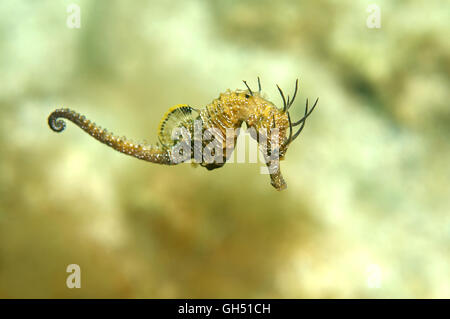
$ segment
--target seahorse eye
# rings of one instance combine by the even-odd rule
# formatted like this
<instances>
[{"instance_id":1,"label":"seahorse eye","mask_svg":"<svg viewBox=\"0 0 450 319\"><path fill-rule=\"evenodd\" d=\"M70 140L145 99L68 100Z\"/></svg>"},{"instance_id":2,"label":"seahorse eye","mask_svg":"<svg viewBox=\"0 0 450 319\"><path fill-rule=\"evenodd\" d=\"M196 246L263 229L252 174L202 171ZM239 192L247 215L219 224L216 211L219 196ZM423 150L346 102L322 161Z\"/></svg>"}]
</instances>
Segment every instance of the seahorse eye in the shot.
<instances>
[{"instance_id":1,"label":"seahorse eye","mask_svg":"<svg viewBox=\"0 0 450 319\"><path fill-rule=\"evenodd\" d=\"M250 96L251 95L245 94L245 98L249 98Z\"/></svg>"}]
</instances>

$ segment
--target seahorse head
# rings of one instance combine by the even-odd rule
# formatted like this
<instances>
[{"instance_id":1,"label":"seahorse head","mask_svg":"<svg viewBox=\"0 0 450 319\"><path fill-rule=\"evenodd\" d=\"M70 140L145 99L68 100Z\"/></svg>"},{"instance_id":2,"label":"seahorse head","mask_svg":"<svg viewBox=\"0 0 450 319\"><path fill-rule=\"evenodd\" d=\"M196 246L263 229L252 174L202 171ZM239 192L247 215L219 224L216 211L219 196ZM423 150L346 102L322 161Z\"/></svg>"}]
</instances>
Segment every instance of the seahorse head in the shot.
<instances>
[{"instance_id":1,"label":"seahorse head","mask_svg":"<svg viewBox=\"0 0 450 319\"><path fill-rule=\"evenodd\" d=\"M308 110L308 99L306 102L306 106L304 115L299 121L292 123L289 111L296 97L298 89L298 80L296 81L295 88L292 98L288 95L287 99L282 91L277 84L277 87L282 98L283 107L279 108L273 103L265 98L261 92L261 85L258 77L258 83L259 91L252 91L245 81L243 83L247 86L247 90L235 92L236 100L248 106L240 109L246 114L242 114L248 127L255 128L258 134L267 134L266 137L274 152L278 154L280 160L283 160L288 149L291 143L297 138L304 127L306 119L314 109L317 104L318 98L310 110ZM294 134L293 128L300 125L299 129Z\"/></svg>"}]
</instances>

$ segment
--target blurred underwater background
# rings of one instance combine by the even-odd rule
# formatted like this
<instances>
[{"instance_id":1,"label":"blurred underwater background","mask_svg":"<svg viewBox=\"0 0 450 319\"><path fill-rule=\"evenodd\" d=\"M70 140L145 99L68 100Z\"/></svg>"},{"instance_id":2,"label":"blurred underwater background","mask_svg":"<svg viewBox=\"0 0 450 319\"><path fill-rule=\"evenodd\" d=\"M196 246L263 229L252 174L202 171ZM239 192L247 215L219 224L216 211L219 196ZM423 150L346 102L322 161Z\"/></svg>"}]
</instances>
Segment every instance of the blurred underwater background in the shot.
<instances>
[{"instance_id":1,"label":"blurred underwater background","mask_svg":"<svg viewBox=\"0 0 450 319\"><path fill-rule=\"evenodd\" d=\"M84 1L28 1L0 1L0 298L450 298L450 92L450 1L296 1L292 0ZM181 102L201 108L228 89L244 89L243 79L255 88L258 75L266 96L278 106L282 105L275 83L290 94L298 77L301 88L291 112L294 120L302 117L306 100L321 99L299 138L292 145L280 166L289 188L279 193L272 187L268 176L260 173L261 163L230 164L213 171L185 164L172 167L155 165L120 154L93 139L68 121L65 133L55 134L47 126L47 117L55 108L70 107L119 135L156 143L158 122L168 108ZM81 269L81 289L68 289L66 266L77 263ZM368 28L369 4L379 5L381 28ZM71 3L80 7L81 28L68 28Z\"/></svg>"}]
</instances>

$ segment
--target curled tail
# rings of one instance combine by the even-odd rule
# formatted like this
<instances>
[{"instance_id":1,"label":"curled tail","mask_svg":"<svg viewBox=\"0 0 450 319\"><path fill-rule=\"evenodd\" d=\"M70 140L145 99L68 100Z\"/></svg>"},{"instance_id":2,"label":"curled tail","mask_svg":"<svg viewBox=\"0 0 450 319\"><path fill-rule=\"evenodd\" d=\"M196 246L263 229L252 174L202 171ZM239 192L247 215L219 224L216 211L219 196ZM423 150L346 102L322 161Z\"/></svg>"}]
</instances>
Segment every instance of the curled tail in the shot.
<instances>
[{"instance_id":1,"label":"curled tail","mask_svg":"<svg viewBox=\"0 0 450 319\"><path fill-rule=\"evenodd\" d=\"M60 118L64 118L72 122L98 141L107 145L119 152L147 161L160 164L173 165L177 164L177 162L173 161L170 150L162 147L130 142L125 138L120 138L111 133L92 122L82 115L70 109L57 109L50 114L48 118L48 123L51 129L56 132L61 132L66 128L66 123Z\"/></svg>"}]
</instances>

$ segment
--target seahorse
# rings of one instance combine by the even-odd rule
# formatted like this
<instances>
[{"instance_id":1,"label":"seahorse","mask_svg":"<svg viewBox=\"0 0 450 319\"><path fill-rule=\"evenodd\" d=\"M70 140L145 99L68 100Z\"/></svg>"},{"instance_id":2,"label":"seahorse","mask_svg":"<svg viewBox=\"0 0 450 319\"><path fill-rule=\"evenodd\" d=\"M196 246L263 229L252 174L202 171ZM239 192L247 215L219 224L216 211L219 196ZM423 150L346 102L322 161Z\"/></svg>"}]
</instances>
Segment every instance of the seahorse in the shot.
<instances>
[{"instance_id":1,"label":"seahorse","mask_svg":"<svg viewBox=\"0 0 450 319\"><path fill-rule=\"evenodd\" d=\"M175 165L189 159L193 159L202 166L210 170L222 167L231 155L241 127L245 121L247 127L257 133L250 136L257 139L269 171L272 186L279 190L284 190L287 186L280 170L280 160L284 159L288 148L303 130L307 119L315 108L319 99L317 98L312 108L308 111L308 98L303 118L293 123L290 116L289 111L296 97L298 89L298 78L296 81L293 95L286 98L280 87L276 85L283 101L283 108L279 108L273 103L266 99L261 92L261 82L258 76L258 91L253 91L244 80L246 89L228 90L221 94L203 109L198 109L186 104L179 104L171 107L163 117L158 128L158 142L152 145L145 143L135 143L124 137L119 137L88 120L85 116L67 108L57 109L48 116L48 123L51 129L56 132L62 132L67 124L60 118L66 119L72 122L94 138L119 152L153 163L168 165ZM222 153L212 151L213 161L198 156L209 146L208 141L202 139L205 132L211 129L215 130ZM183 140L188 147L180 152L179 145ZM174 136L174 129L183 130L185 134ZM230 137L233 143L229 143L229 136L230 130L235 133ZM298 130L293 134L293 127L299 126ZM199 129L200 139L194 137Z\"/></svg>"}]
</instances>

